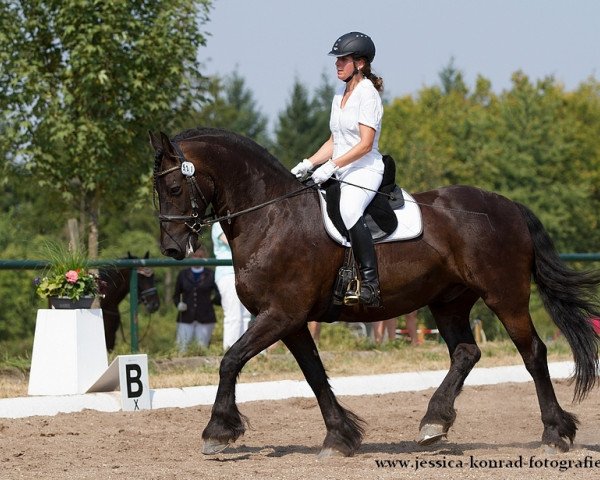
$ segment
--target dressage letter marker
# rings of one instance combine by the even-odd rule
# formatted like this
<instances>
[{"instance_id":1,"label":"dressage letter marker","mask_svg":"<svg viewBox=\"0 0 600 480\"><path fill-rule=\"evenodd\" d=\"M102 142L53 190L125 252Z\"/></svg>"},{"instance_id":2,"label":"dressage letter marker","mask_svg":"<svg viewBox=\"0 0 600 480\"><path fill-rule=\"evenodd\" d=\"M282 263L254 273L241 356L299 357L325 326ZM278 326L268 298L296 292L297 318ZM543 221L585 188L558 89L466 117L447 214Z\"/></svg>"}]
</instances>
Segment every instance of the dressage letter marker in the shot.
<instances>
[{"instance_id":1,"label":"dressage letter marker","mask_svg":"<svg viewBox=\"0 0 600 480\"><path fill-rule=\"evenodd\" d=\"M147 359L147 355L129 355L120 357L119 368L120 387L121 393L123 411L135 411L143 409L150 409L150 392L148 378Z\"/></svg>"},{"instance_id":2,"label":"dressage letter marker","mask_svg":"<svg viewBox=\"0 0 600 480\"><path fill-rule=\"evenodd\" d=\"M122 355L115 358L107 370L87 392L101 392L112 391L120 386L122 407L122 411L135 411L151 408L150 397L150 391L148 378L147 357L146 353L137 355Z\"/></svg>"}]
</instances>

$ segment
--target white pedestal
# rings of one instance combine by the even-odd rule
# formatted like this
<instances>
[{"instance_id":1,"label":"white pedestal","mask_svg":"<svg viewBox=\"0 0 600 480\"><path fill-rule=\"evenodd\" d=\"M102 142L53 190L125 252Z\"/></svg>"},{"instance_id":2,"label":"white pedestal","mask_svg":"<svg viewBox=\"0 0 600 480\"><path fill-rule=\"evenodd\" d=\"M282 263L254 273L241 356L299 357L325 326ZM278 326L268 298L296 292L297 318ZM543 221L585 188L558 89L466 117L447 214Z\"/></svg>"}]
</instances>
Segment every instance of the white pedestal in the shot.
<instances>
[{"instance_id":1,"label":"white pedestal","mask_svg":"<svg viewBox=\"0 0 600 480\"><path fill-rule=\"evenodd\" d=\"M28 395L64 395L85 393L88 389L104 372L108 366L108 358L105 343L102 309L75 309L71 310L39 309L37 315L28 391Z\"/></svg>"}]
</instances>

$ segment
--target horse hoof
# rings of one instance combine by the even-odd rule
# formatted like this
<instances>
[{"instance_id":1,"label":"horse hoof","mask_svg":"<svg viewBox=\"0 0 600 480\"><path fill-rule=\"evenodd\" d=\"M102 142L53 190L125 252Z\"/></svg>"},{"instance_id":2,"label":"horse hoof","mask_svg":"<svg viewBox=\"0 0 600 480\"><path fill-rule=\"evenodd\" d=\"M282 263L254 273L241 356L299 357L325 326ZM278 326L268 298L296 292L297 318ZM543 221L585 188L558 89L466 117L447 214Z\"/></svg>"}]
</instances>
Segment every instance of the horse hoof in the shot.
<instances>
[{"instance_id":1,"label":"horse hoof","mask_svg":"<svg viewBox=\"0 0 600 480\"><path fill-rule=\"evenodd\" d=\"M225 450L229 445L229 443L223 443L216 440L209 440L211 439L205 441L203 445L202 452L205 455L212 455L217 454Z\"/></svg>"},{"instance_id":2,"label":"horse hoof","mask_svg":"<svg viewBox=\"0 0 600 480\"><path fill-rule=\"evenodd\" d=\"M320 451L320 452L317 457L318 460L321 460L329 458L340 457L344 457L345 455L341 452L337 450L330 448L325 448Z\"/></svg>"},{"instance_id":3,"label":"horse hoof","mask_svg":"<svg viewBox=\"0 0 600 480\"><path fill-rule=\"evenodd\" d=\"M543 447L543 452L548 455L554 455L562 453L565 453L569 451L569 446L565 443L567 442L563 442L563 444L544 444Z\"/></svg>"},{"instance_id":4,"label":"horse hoof","mask_svg":"<svg viewBox=\"0 0 600 480\"><path fill-rule=\"evenodd\" d=\"M433 444L442 439L447 437L447 432L444 431L442 425L432 424L426 424L421 428L419 436L416 442L420 445L425 446Z\"/></svg>"}]
</instances>

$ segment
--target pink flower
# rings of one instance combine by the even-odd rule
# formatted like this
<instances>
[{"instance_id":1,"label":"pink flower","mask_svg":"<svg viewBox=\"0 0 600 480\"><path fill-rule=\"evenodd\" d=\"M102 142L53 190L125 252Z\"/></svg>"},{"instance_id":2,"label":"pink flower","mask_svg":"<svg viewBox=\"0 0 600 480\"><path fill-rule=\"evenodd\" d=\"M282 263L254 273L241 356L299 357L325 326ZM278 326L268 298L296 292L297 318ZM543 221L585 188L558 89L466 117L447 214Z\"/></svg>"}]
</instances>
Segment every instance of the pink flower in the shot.
<instances>
[{"instance_id":1,"label":"pink flower","mask_svg":"<svg viewBox=\"0 0 600 480\"><path fill-rule=\"evenodd\" d=\"M73 284L77 282L79 277L78 272L74 270L69 270L65 275L66 281Z\"/></svg>"}]
</instances>

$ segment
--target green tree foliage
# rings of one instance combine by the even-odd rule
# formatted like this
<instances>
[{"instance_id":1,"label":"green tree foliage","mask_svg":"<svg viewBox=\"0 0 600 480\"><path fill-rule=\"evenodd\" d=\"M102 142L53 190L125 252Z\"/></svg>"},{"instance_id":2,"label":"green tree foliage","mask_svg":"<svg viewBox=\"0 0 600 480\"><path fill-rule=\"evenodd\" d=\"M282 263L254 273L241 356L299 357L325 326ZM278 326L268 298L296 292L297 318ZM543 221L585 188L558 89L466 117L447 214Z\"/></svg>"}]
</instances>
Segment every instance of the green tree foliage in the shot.
<instances>
[{"instance_id":1,"label":"green tree foliage","mask_svg":"<svg viewBox=\"0 0 600 480\"><path fill-rule=\"evenodd\" d=\"M283 164L291 168L298 162L315 152L327 139L330 134L329 127L329 119L334 87L330 84L324 75L320 86L311 97L305 86L297 80L294 83L290 99L285 110L279 114L278 121L275 129L276 141L274 153Z\"/></svg>"},{"instance_id":2,"label":"green tree foliage","mask_svg":"<svg viewBox=\"0 0 600 480\"><path fill-rule=\"evenodd\" d=\"M600 233L597 228L598 184L600 153L597 133L600 129L600 99L598 82L591 80L572 93L565 92L563 87L551 77L533 83L521 72L516 72L512 79L512 88L497 95L492 92L490 82L480 76L472 92L467 89L459 72L451 64L440 73L442 86L423 87L416 98L405 97L394 100L385 110L384 125L380 144L382 151L392 154L398 164L397 179L399 184L412 191L426 190L446 185L465 183L497 192L531 207L540 217L561 251L597 251L600 244Z\"/></svg>"},{"instance_id":3,"label":"green tree foliage","mask_svg":"<svg viewBox=\"0 0 600 480\"><path fill-rule=\"evenodd\" d=\"M151 0L143 2L107 2L72 0L61 1L35 0L24 2L1 0L0 5L0 109L5 122L2 126L4 140L0 146L12 162L24 162L41 188L60 192L65 204L75 205L89 221L92 238L97 228L101 204L120 201L132 202L136 189L149 173L145 131L149 128L169 126L175 112L189 110L201 85L196 49L206 41L198 26L206 22L210 0ZM90 253L95 254L95 244L91 243Z\"/></svg>"},{"instance_id":4,"label":"green tree foliage","mask_svg":"<svg viewBox=\"0 0 600 480\"><path fill-rule=\"evenodd\" d=\"M239 133L253 139L266 148L270 146L267 128L268 120L258 109L252 92L246 87L244 78L235 72L224 79L214 77L210 79L207 90L200 109L192 113L181 121L181 128L185 129L200 126L222 128Z\"/></svg>"}]
</instances>

